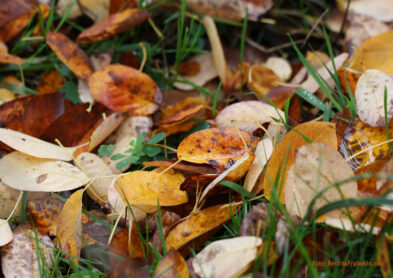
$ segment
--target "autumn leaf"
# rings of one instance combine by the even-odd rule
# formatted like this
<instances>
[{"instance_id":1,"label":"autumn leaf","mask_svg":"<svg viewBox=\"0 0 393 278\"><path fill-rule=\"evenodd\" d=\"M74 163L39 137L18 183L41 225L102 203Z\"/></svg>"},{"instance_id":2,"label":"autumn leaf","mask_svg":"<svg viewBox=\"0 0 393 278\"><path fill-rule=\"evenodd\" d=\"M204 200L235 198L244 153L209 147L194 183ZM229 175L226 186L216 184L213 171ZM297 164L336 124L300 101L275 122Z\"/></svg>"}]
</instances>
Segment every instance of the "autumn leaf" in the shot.
<instances>
[{"instance_id":1,"label":"autumn leaf","mask_svg":"<svg viewBox=\"0 0 393 278\"><path fill-rule=\"evenodd\" d=\"M171 249L159 262L155 271L154 275L165 278L170 278L174 277L181 278L187 278L189 277L189 273L188 268L186 262L183 257L179 252L174 249Z\"/></svg>"},{"instance_id":2,"label":"autumn leaf","mask_svg":"<svg viewBox=\"0 0 393 278\"><path fill-rule=\"evenodd\" d=\"M6 53L0 53L0 64L13 64L20 65L24 62L23 61L20 57Z\"/></svg>"},{"instance_id":3,"label":"autumn leaf","mask_svg":"<svg viewBox=\"0 0 393 278\"><path fill-rule=\"evenodd\" d=\"M50 70L43 75L40 82L37 86L36 91L40 93L41 94L54 93L59 91L65 83L65 82L63 78L60 73L56 70Z\"/></svg>"},{"instance_id":4,"label":"autumn leaf","mask_svg":"<svg viewBox=\"0 0 393 278\"><path fill-rule=\"evenodd\" d=\"M8 220L0 219L0 232L2 236L0 240L0 246L3 246L7 244L13 240L13 233L9 225Z\"/></svg>"}]
</instances>

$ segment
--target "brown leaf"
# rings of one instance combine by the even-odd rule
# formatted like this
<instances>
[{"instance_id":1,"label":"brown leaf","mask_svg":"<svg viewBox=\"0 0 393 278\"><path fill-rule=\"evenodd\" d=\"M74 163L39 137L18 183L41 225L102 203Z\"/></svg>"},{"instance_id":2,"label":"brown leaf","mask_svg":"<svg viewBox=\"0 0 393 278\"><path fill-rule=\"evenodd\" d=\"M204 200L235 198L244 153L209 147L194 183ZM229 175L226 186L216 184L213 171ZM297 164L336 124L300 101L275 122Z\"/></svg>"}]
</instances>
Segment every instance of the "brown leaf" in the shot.
<instances>
[{"instance_id":1,"label":"brown leaf","mask_svg":"<svg viewBox=\"0 0 393 278\"><path fill-rule=\"evenodd\" d=\"M97 23L89 28L84 30L77 38L77 43L84 43L101 41L127 31L133 27L138 25L142 23L152 16L147 11L139 9L124 9L124 10L116 14L111 15L103 20Z\"/></svg>"},{"instance_id":2,"label":"brown leaf","mask_svg":"<svg viewBox=\"0 0 393 278\"><path fill-rule=\"evenodd\" d=\"M189 273L188 269L187 264L183 257L179 252L174 249L171 249L160 261L157 266L156 271L155 269L154 275L164 278L187 278L189 277Z\"/></svg>"},{"instance_id":3,"label":"brown leaf","mask_svg":"<svg viewBox=\"0 0 393 278\"><path fill-rule=\"evenodd\" d=\"M46 36L46 41L49 46L59 58L77 77L82 79L86 79L92 74L94 70L88 57L76 44L63 34L55 32L48 32Z\"/></svg>"},{"instance_id":4,"label":"brown leaf","mask_svg":"<svg viewBox=\"0 0 393 278\"><path fill-rule=\"evenodd\" d=\"M178 124L188 120L192 118L202 109L203 109L206 102L204 98L189 97L179 102L175 105L171 105L162 110L163 115L161 121L156 125L166 127L174 124Z\"/></svg>"},{"instance_id":5,"label":"brown leaf","mask_svg":"<svg viewBox=\"0 0 393 278\"><path fill-rule=\"evenodd\" d=\"M0 64L14 64L21 65L23 61L20 57L6 53L0 53Z\"/></svg>"},{"instance_id":6,"label":"brown leaf","mask_svg":"<svg viewBox=\"0 0 393 278\"><path fill-rule=\"evenodd\" d=\"M296 91L296 88L282 85L284 86L279 86L275 87L268 92L265 96L266 97L262 100L262 102L267 103L269 102L265 99L266 98L270 100L274 103L276 107L280 109L284 108L285 102L286 102L288 98L292 98Z\"/></svg>"},{"instance_id":7,"label":"brown leaf","mask_svg":"<svg viewBox=\"0 0 393 278\"><path fill-rule=\"evenodd\" d=\"M308 143L303 136L315 142L319 142L326 143L334 149L337 149L337 144L335 124L322 122L308 122L298 126L285 135L276 146L266 167L266 170L264 182L264 191L266 198L270 199L271 196L272 186L278 174L282 183L277 185L277 192L280 194L281 202L285 203L284 191L282 190L286 180L288 170L294 162L296 149Z\"/></svg>"},{"instance_id":8,"label":"brown leaf","mask_svg":"<svg viewBox=\"0 0 393 278\"><path fill-rule=\"evenodd\" d=\"M260 65L254 65L249 69L248 76L248 84L253 91L263 97L271 90L275 87L279 86L282 81L281 81L280 77L276 75L274 71L266 66Z\"/></svg>"},{"instance_id":9,"label":"brown leaf","mask_svg":"<svg viewBox=\"0 0 393 278\"><path fill-rule=\"evenodd\" d=\"M180 216L177 214L173 212L167 211L162 211L161 209L161 215L162 231L164 238L167 236L171 228L180 220ZM155 231L152 238L152 243L157 249L161 254L162 252L162 246L161 233L159 229L157 228L157 224L156 219L158 219L157 213L155 213L154 216L154 223L153 225L149 225L149 228L153 229Z\"/></svg>"},{"instance_id":10,"label":"brown leaf","mask_svg":"<svg viewBox=\"0 0 393 278\"><path fill-rule=\"evenodd\" d=\"M97 71L90 77L88 82L91 94L96 101L101 103L114 111L123 112L127 112L134 116L146 116L155 112L158 108L157 104L161 103L162 96L159 88L153 80L147 75L139 71L129 67L121 65L109 65Z\"/></svg>"},{"instance_id":11,"label":"brown leaf","mask_svg":"<svg viewBox=\"0 0 393 278\"><path fill-rule=\"evenodd\" d=\"M78 3L83 13L87 15L89 17L96 22L99 22L106 18L109 14L109 1L107 0L79 0L79 2Z\"/></svg>"},{"instance_id":12,"label":"brown leaf","mask_svg":"<svg viewBox=\"0 0 393 278\"><path fill-rule=\"evenodd\" d=\"M144 260L139 258L126 258L125 260L118 264L109 271L106 277L109 278L123 278L130 277L147 278L151 278L149 271L145 266L146 266L146 264Z\"/></svg>"},{"instance_id":13,"label":"brown leaf","mask_svg":"<svg viewBox=\"0 0 393 278\"><path fill-rule=\"evenodd\" d=\"M27 211L32 217L36 227L41 234L48 234L51 236L55 236L56 234L59 217L63 206L63 203L57 198L53 196L45 199L35 200L29 200L27 203Z\"/></svg>"},{"instance_id":14,"label":"brown leaf","mask_svg":"<svg viewBox=\"0 0 393 278\"><path fill-rule=\"evenodd\" d=\"M383 233L377 236L377 247L376 245L377 253L377 261L379 264L380 269L382 273L382 276L385 278L391 277L392 272L392 268L390 260L390 253L388 244L386 238Z\"/></svg>"},{"instance_id":15,"label":"brown leaf","mask_svg":"<svg viewBox=\"0 0 393 278\"><path fill-rule=\"evenodd\" d=\"M352 94L354 94L355 93L357 82L360 76L361 72L342 66L337 70L337 73L340 81L341 87L345 93L349 94L349 89Z\"/></svg>"},{"instance_id":16,"label":"brown leaf","mask_svg":"<svg viewBox=\"0 0 393 278\"><path fill-rule=\"evenodd\" d=\"M109 246L109 253L114 255L109 255L109 262L112 267L116 265L117 263L122 262L115 256L119 256L125 258L129 256L128 243L128 236L129 232L128 229L123 229L115 233Z\"/></svg>"},{"instance_id":17,"label":"brown leaf","mask_svg":"<svg viewBox=\"0 0 393 278\"><path fill-rule=\"evenodd\" d=\"M65 82L60 74L57 70L50 70L43 75L36 89L36 91L40 93L40 94L55 93L59 91L61 87L65 84Z\"/></svg>"},{"instance_id":18,"label":"brown leaf","mask_svg":"<svg viewBox=\"0 0 393 278\"><path fill-rule=\"evenodd\" d=\"M212 167L208 165L204 165L194 164L186 162L181 162L179 163L175 161L161 161L155 160L157 161L151 161L143 162L143 165L147 167L170 167L176 170L199 174L213 174L217 173L217 170Z\"/></svg>"}]
</instances>

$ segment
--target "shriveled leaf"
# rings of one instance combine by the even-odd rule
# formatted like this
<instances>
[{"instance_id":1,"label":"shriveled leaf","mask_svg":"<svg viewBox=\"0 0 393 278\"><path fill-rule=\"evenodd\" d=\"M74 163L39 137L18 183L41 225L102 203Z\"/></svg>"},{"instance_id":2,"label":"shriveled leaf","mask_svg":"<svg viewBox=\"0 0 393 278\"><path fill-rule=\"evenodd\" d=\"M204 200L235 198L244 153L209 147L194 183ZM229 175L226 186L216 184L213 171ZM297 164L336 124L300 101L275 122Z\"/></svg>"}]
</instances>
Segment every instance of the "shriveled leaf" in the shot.
<instances>
[{"instance_id":1,"label":"shriveled leaf","mask_svg":"<svg viewBox=\"0 0 393 278\"><path fill-rule=\"evenodd\" d=\"M40 158L55 159L67 161L72 160L72 156L76 148L65 148L36 138L20 132L9 129L4 128L0 128L0 141L11 147L16 150L35 157Z\"/></svg>"},{"instance_id":2,"label":"shriveled leaf","mask_svg":"<svg viewBox=\"0 0 393 278\"><path fill-rule=\"evenodd\" d=\"M316 210L331 202L347 198L356 198L358 193L356 180L328 189L327 188L334 183L349 179L354 177L353 171L349 165L336 150L323 143L313 143L301 147L297 149L294 163L289 170L284 190L285 194L285 204L288 211L291 215L297 215L301 217L305 216L308 208L315 196L323 190L327 189L312 207ZM338 211L333 211L328 215L337 215Z\"/></svg>"},{"instance_id":3,"label":"shriveled leaf","mask_svg":"<svg viewBox=\"0 0 393 278\"><path fill-rule=\"evenodd\" d=\"M101 103L114 111L123 112L128 112L132 115L137 116L143 116L150 115L158 109L158 105L161 101L161 92L159 88L149 76L139 71L129 67L121 65L109 65L97 71L90 77L88 82L91 94L96 101Z\"/></svg>"},{"instance_id":4,"label":"shriveled leaf","mask_svg":"<svg viewBox=\"0 0 393 278\"><path fill-rule=\"evenodd\" d=\"M281 202L285 203L285 198L283 189L287 176L287 172L294 162L296 149L304 145L308 144L308 140L324 143L330 146L334 149L337 149L336 129L335 124L323 122L308 122L297 126L283 137L276 146L266 167L266 170L264 182L264 193L266 198L270 199L273 188L273 185L279 176L276 192L280 195Z\"/></svg>"},{"instance_id":5,"label":"shriveled leaf","mask_svg":"<svg viewBox=\"0 0 393 278\"><path fill-rule=\"evenodd\" d=\"M231 204L225 205L218 205L204 209L196 213L185 219L172 229L166 238L165 241L168 248L180 249L181 248L191 241L208 232L220 226L231 218L236 212L237 205Z\"/></svg>"},{"instance_id":6,"label":"shriveled leaf","mask_svg":"<svg viewBox=\"0 0 393 278\"><path fill-rule=\"evenodd\" d=\"M198 253L196 257L191 260L191 263L193 270L198 276L203 277L237 277L246 271L248 267L257 257L259 248L262 244L262 240L260 238L252 236L245 236L243 237L239 237L215 241L207 246L202 251Z\"/></svg>"},{"instance_id":7,"label":"shriveled leaf","mask_svg":"<svg viewBox=\"0 0 393 278\"><path fill-rule=\"evenodd\" d=\"M178 159L181 160L198 164L207 163L213 166L223 167L227 167L232 165L234 161L239 160L246 152L246 147L243 142L247 143L247 148L251 148L253 141L252 135L248 132L243 130L239 131L235 128L231 128L211 128L195 132L184 139L180 144L177 150Z\"/></svg>"},{"instance_id":8,"label":"shriveled leaf","mask_svg":"<svg viewBox=\"0 0 393 278\"><path fill-rule=\"evenodd\" d=\"M183 175L170 170L163 173L143 171L134 171L126 174L116 180L115 187L125 204L129 203L130 204L139 207L143 210L145 205L149 207L147 212L156 211L157 207L157 202L159 201L160 206L173 206L188 202L188 198L186 192L180 190L180 186L184 179Z\"/></svg>"},{"instance_id":9,"label":"shriveled leaf","mask_svg":"<svg viewBox=\"0 0 393 278\"><path fill-rule=\"evenodd\" d=\"M87 55L72 41L64 35L60 33L52 32L48 32L46 36L46 41L49 46L59 58L77 77L82 79L86 79L92 74L94 70Z\"/></svg>"},{"instance_id":10,"label":"shriveled leaf","mask_svg":"<svg viewBox=\"0 0 393 278\"><path fill-rule=\"evenodd\" d=\"M274 122L273 119L281 120L285 118L284 112L280 110L275 108L269 104L257 101L243 101L228 106L221 111L216 117L216 121L219 127L235 127L246 130L250 132L253 132L265 123L280 124Z\"/></svg>"},{"instance_id":11,"label":"shriveled leaf","mask_svg":"<svg viewBox=\"0 0 393 278\"><path fill-rule=\"evenodd\" d=\"M189 273L188 269L187 264L182 255L177 251L173 249L171 249L160 261L158 264L154 274L160 277L167 278L187 278L189 277Z\"/></svg>"},{"instance_id":12,"label":"shriveled leaf","mask_svg":"<svg viewBox=\"0 0 393 278\"><path fill-rule=\"evenodd\" d=\"M46 199L34 200L29 200L27 203L27 210L33 219L38 231L42 234L48 234L51 236L55 236L56 234L59 217L63 206L63 203L57 198L52 196Z\"/></svg>"},{"instance_id":13,"label":"shriveled leaf","mask_svg":"<svg viewBox=\"0 0 393 278\"><path fill-rule=\"evenodd\" d=\"M58 225L57 233L58 239L57 243L62 250L75 257L79 257L81 248L81 238L82 232L81 228L82 200L84 190L80 189L72 194L69 199L65 203L60 215ZM69 258L76 263L78 263L77 259L73 257Z\"/></svg>"},{"instance_id":14,"label":"shriveled leaf","mask_svg":"<svg viewBox=\"0 0 393 278\"><path fill-rule=\"evenodd\" d=\"M3 246L7 244L13 240L13 233L11 229L7 220L1 219L0 220L0 234L2 235L0 239L0 246Z\"/></svg>"},{"instance_id":15,"label":"shriveled leaf","mask_svg":"<svg viewBox=\"0 0 393 278\"><path fill-rule=\"evenodd\" d=\"M54 93L58 92L63 86L65 82L63 78L57 70L50 70L43 75L40 82L35 90L41 94Z\"/></svg>"},{"instance_id":16,"label":"shriveled leaf","mask_svg":"<svg viewBox=\"0 0 393 278\"><path fill-rule=\"evenodd\" d=\"M32 157L19 152L13 152L6 155L0 159L0 179L7 185L15 189L29 191L37 191L54 192L70 190L80 187L88 182L89 178L76 167L66 162Z\"/></svg>"},{"instance_id":17,"label":"shriveled leaf","mask_svg":"<svg viewBox=\"0 0 393 278\"><path fill-rule=\"evenodd\" d=\"M46 265L48 270L52 269L54 257L53 250L53 244L49 236L45 235L36 234L30 225L25 223L26 224L19 225L14 231L14 238L12 242L6 246L2 248L1 261L2 270L5 277L40 277L43 263Z\"/></svg>"},{"instance_id":18,"label":"shriveled leaf","mask_svg":"<svg viewBox=\"0 0 393 278\"><path fill-rule=\"evenodd\" d=\"M79 35L77 39L77 43L84 43L101 41L127 31L133 27L138 25L142 23L148 19L151 15L147 11L139 9L125 9L118 13L111 15L87 29L86 29Z\"/></svg>"}]
</instances>

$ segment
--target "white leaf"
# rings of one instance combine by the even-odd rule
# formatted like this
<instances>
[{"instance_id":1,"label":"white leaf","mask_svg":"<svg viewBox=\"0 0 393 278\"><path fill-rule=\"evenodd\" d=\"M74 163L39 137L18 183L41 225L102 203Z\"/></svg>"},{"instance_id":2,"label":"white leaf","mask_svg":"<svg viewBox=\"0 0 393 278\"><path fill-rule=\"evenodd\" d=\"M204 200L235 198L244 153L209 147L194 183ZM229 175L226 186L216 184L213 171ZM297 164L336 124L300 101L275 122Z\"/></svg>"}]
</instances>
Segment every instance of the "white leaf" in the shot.
<instances>
[{"instance_id":1,"label":"white leaf","mask_svg":"<svg viewBox=\"0 0 393 278\"><path fill-rule=\"evenodd\" d=\"M91 94L88 84L85 80L81 79L79 79L78 82L78 91L79 97L83 104L84 103L88 103L92 104L94 103L94 99Z\"/></svg>"},{"instance_id":2,"label":"white leaf","mask_svg":"<svg viewBox=\"0 0 393 278\"><path fill-rule=\"evenodd\" d=\"M349 219L332 217L326 217L325 222L327 225L343 230L350 232L357 232L368 233L371 231L373 235L378 235L381 229L382 228L376 227L372 227L371 225L363 223L357 224L352 224L352 223Z\"/></svg>"},{"instance_id":3,"label":"white leaf","mask_svg":"<svg viewBox=\"0 0 393 278\"><path fill-rule=\"evenodd\" d=\"M13 237L13 234L11 229L7 220L1 219L0 220L0 246L3 246L7 244L12 241Z\"/></svg>"},{"instance_id":4,"label":"white leaf","mask_svg":"<svg viewBox=\"0 0 393 278\"><path fill-rule=\"evenodd\" d=\"M246 270L246 267L255 260L258 251L258 247L262 244L262 240L260 238L252 236L247 236L243 237L239 237L215 241L206 247L192 259L192 266L195 273L200 277L213 277L217 278L236 277Z\"/></svg>"},{"instance_id":5,"label":"white leaf","mask_svg":"<svg viewBox=\"0 0 393 278\"><path fill-rule=\"evenodd\" d=\"M72 156L76 148L71 148L61 147L56 145L36 138L14 130L4 128L0 128L0 141L16 150L24 153L38 158L57 159L67 161L72 160Z\"/></svg>"},{"instance_id":6,"label":"white leaf","mask_svg":"<svg viewBox=\"0 0 393 278\"><path fill-rule=\"evenodd\" d=\"M89 178L76 167L66 162L58 160L58 161L47 159L35 158L19 152L13 152L0 159L0 179L7 185L15 189L29 191L35 191L54 192L70 190L77 188L85 184L89 181Z\"/></svg>"},{"instance_id":7,"label":"white leaf","mask_svg":"<svg viewBox=\"0 0 393 278\"><path fill-rule=\"evenodd\" d=\"M286 59L279 57L269 57L266 62L265 66L271 69L282 81L286 81L291 77L292 73L292 69L290 64Z\"/></svg>"}]
</instances>

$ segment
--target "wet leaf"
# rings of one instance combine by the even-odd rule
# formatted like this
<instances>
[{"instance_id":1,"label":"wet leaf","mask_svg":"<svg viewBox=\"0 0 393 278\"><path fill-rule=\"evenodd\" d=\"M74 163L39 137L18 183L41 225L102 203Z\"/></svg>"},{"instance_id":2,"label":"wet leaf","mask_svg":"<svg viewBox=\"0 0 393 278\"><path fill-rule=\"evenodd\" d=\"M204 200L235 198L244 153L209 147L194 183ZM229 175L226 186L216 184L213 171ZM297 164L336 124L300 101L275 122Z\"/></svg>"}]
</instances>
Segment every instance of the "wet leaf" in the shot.
<instances>
[{"instance_id":1,"label":"wet leaf","mask_svg":"<svg viewBox=\"0 0 393 278\"><path fill-rule=\"evenodd\" d=\"M76 44L63 34L54 32L48 32L46 36L46 41L49 46L59 58L77 77L82 79L86 79L92 74L94 70L88 57Z\"/></svg>"},{"instance_id":2,"label":"wet leaf","mask_svg":"<svg viewBox=\"0 0 393 278\"><path fill-rule=\"evenodd\" d=\"M245 236L243 237L237 237L228 239L218 240L211 243L200 252L195 258L191 259L191 264L194 272L200 277L237 277L246 271L247 269L256 258L258 254L258 248L262 245L262 241L260 238L252 236Z\"/></svg>"},{"instance_id":3,"label":"wet leaf","mask_svg":"<svg viewBox=\"0 0 393 278\"><path fill-rule=\"evenodd\" d=\"M48 234L51 236L55 236L56 234L59 217L63 206L63 203L57 198L53 196L45 199L35 200L29 200L27 203L27 210L33 219L36 229L42 234Z\"/></svg>"},{"instance_id":4,"label":"wet leaf","mask_svg":"<svg viewBox=\"0 0 393 278\"><path fill-rule=\"evenodd\" d=\"M77 39L77 43L82 43L95 42L107 39L114 36L127 31L133 27L138 25L142 23L148 19L151 15L147 11L139 9L125 9L118 13L111 15L87 29L86 29L79 35Z\"/></svg>"},{"instance_id":5,"label":"wet leaf","mask_svg":"<svg viewBox=\"0 0 393 278\"><path fill-rule=\"evenodd\" d=\"M109 65L97 71L90 77L88 82L91 94L96 101L101 103L114 111L123 112L127 112L132 115L137 116L146 116L151 114L157 110L162 97L160 90L153 80L147 75L139 71L129 67L121 65Z\"/></svg>"},{"instance_id":6,"label":"wet leaf","mask_svg":"<svg viewBox=\"0 0 393 278\"><path fill-rule=\"evenodd\" d=\"M35 90L41 94L54 93L58 92L63 86L65 82L63 78L57 70L50 70L43 75L40 82Z\"/></svg>"},{"instance_id":7,"label":"wet leaf","mask_svg":"<svg viewBox=\"0 0 393 278\"><path fill-rule=\"evenodd\" d=\"M189 274L187 264L182 255L177 251L173 249L171 249L160 261L158 264L156 269L154 275L165 278L188 278Z\"/></svg>"},{"instance_id":8,"label":"wet leaf","mask_svg":"<svg viewBox=\"0 0 393 278\"><path fill-rule=\"evenodd\" d=\"M13 233L11 229L7 220L1 219L0 220L0 233L2 236L0 240L0 246L3 246L7 244L13 240Z\"/></svg>"},{"instance_id":9,"label":"wet leaf","mask_svg":"<svg viewBox=\"0 0 393 278\"><path fill-rule=\"evenodd\" d=\"M177 250L181 248L191 241L212 230L220 226L231 218L231 215L234 215L236 211L237 205L228 205L218 205L204 209L196 213L185 219L173 228L168 235L165 240L168 249L173 248Z\"/></svg>"},{"instance_id":10,"label":"wet leaf","mask_svg":"<svg viewBox=\"0 0 393 278\"><path fill-rule=\"evenodd\" d=\"M153 212L157 210L157 202L159 201L160 206L173 206L188 202L188 198L186 192L180 190L180 186L184 179L183 175L170 170L163 173L143 171L135 171L127 173L116 180L115 187L125 204L129 203L131 205L139 207L143 210L147 209L146 212Z\"/></svg>"},{"instance_id":11,"label":"wet leaf","mask_svg":"<svg viewBox=\"0 0 393 278\"><path fill-rule=\"evenodd\" d=\"M89 179L76 167L66 162L47 159L35 158L19 152L13 152L6 155L0 159L0 179L7 185L15 189L29 191L37 191L54 192L70 190L77 188L87 183Z\"/></svg>"},{"instance_id":12,"label":"wet leaf","mask_svg":"<svg viewBox=\"0 0 393 278\"><path fill-rule=\"evenodd\" d=\"M14 231L14 238L12 242L2 248L1 259L2 270L5 277L39 277L43 262L49 271L53 265L52 261L54 258L53 249L53 244L49 236L45 235L36 234L30 225L25 223L26 224L19 225Z\"/></svg>"},{"instance_id":13,"label":"wet leaf","mask_svg":"<svg viewBox=\"0 0 393 278\"><path fill-rule=\"evenodd\" d=\"M82 198L84 190L80 189L72 194L69 199L65 202L59 218L57 233L58 239L57 243L62 250L75 257L79 257L81 248L81 241L82 229L81 225L82 203ZM72 259L75 263L79 263L77 259L73 257L69 257L71 261Z\"/></svg>"},{"instance_id":14,"label":"wet leaf","mask_svg":"<svg viewBox=\"0 0 393 278\"><path fill-rule=\"evenodd\" d=\"M282 190L286 180L288 170L294 162L296 149L308 143L303 136L312 141L324 143L330 146L334 149L337 149L337 144L335 124L323 122L308 122L297 126L283 137L276 146L266 167L266 170L264 182L264 191L266 198L270 199L271 196L272 186L278 176L280 181L277 185L277 191L280 196L281 202L285 203L284 191Z\"/></svg>"}]
</instances>

